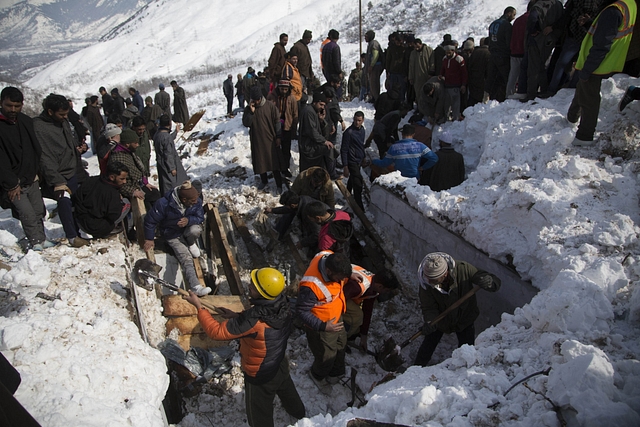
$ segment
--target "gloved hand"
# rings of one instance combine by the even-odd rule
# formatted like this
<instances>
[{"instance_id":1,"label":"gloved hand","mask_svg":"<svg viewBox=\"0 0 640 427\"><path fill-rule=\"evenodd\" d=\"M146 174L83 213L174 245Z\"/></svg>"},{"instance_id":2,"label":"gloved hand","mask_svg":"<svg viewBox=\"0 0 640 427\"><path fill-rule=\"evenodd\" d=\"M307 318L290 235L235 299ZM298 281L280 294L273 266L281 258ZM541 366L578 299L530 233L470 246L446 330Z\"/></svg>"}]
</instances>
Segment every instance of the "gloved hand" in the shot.
<instances>
[{"instance_id":1,"label":"gloved hand","mask_svg":"<svg viewBox=\"0 0 640 427\"><path fill-rule=\"evenodd\" d=\"M472 277L471 282L481 288L488 291L493 291L495 287L493 277L489 273L485 272L478 272Z\"/></svg>"},{"instance_id":2,"label":"gloved hand","mask_svg":"<svg viewBox=\"0 0 640 427\"><path fill-rule=\"evenodd\" d=\"M71 195L71 191L67 185L63 184L61 185L56 185L54 188L54 193L57 198L59 198L63 197L65 192L66 192L70 195Z\"/></svg>"},{"instance_id":3,"label":"gloved hand","mask_svg":"<svg viewBox=\"0 0 640 427\"><path fill-rule=\"evenodd\" d=\"M425 323L422 328L422 334L425 336L429 335L434 332L436 331L436 325L429 322L430 323Z\"/></svg>"}]
</instances>

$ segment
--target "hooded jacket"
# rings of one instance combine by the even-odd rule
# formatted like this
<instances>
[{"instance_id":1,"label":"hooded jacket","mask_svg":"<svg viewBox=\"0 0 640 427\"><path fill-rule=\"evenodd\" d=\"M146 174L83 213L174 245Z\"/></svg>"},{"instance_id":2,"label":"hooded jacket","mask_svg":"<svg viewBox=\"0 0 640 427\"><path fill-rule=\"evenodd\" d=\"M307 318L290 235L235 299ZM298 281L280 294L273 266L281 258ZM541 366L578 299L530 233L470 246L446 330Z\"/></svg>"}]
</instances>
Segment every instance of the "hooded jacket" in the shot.
<instances>
[{"instance_id":1,"label":"hooded jacket","mask_svg":"<svg viewBox=\"0 0 640 427\"><path fill-rule=\"evenodd\" d=\"M204 212L201 198L199 198L195 204L189 207L185 207L180 201L178 194L179 187L167 193L154 204L153 208L146 215L144 221L144 234L146 240L153 240L157 226L165 239L171 239L180 237L184 232L185 228L192 225L201 224L204 220ZM178 227L177 222L184 217L188 218L188 224L184 227Z\"/></svg>"},{"instance_id":2,"label":"hooded jacket","mask_svg":"<svg viewBox=\"0 0 640 427\"><path fill-rule=\"evenodd\" d=\"M245 380L252 384L261 385L274 378L285 355L288 338L291 332L292 319L288 302L285 296L281 294L273 300L255 299L250 300L252 307L244 311L237 317L221 322L216 321L207 310L203 308L198 311L198 320L209 337L218 340L225 340L240 339L241 366L245 376Z\"/></svg>"}]
</instances>

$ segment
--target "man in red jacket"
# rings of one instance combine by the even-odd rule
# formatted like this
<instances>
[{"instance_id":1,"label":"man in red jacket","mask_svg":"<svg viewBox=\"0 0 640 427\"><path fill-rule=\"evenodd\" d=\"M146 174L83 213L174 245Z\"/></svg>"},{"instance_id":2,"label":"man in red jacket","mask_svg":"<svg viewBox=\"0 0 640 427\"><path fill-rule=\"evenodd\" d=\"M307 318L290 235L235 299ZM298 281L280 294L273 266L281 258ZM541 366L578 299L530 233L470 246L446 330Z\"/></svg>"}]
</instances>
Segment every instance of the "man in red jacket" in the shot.
<instances>
[{"instance_id":1,"label":"man in red jacket","mask_svg":"<svg viewBox=\"0 0 640 427\"><path fill-rule=\"evenodd\" d=\"M451 113L452 120L462 120L460 108L460 103L461 95L466 94L466 89L468 78L467 68L463 57L457 54L453 45L444 46L445 52L440 73L440 80L443 80L447 95L445 99L445 114Z\"/></svg>"}]
</instances>

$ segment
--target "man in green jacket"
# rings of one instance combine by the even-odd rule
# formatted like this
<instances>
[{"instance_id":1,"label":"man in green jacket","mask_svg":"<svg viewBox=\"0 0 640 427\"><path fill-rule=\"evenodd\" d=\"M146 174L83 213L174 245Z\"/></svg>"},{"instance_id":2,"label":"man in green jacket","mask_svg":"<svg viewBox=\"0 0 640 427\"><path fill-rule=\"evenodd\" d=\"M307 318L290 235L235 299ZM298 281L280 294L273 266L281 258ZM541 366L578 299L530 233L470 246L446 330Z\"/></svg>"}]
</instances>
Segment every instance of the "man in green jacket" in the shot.
<instances>
[{"instance_id":1,"label":"man in green jacket","mask_svg":"<svg viewBox=\"0 0 640 427\"><path fill-rule=\"evenodd\" d=\"M456 333L459 347L465 344L474 345L475 335L474 321L480 315L475 295L472 296L436 324L429 323L476 286L491 292L499 290L502 281L494 275L479 269L466 262L454 260L450 255L443 252L435 252L427 255L422 261L418 270L418 278L420 286L419 293L420 304L424 318L423 334L425 338L418 352L414 364L421 366L427 366L440 340L445 333Z\"/></svg>"}]
</instances>

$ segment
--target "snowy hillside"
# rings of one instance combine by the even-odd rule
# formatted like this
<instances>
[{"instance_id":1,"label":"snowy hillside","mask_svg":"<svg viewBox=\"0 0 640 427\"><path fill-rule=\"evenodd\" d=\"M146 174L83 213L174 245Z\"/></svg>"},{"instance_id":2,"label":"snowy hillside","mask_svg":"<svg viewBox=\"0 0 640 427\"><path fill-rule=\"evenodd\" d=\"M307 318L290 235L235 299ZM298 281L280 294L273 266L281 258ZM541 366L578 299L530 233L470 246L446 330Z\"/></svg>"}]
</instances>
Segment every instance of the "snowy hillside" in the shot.
<instances>
[{"instance_id":1,"label":"snowy hillside","mask_svg":"<svg viewBox=\"0 0 640 427\"><path fill-rule=\"evenodd\" d=\"M603 81L601 110L594 148L571 147L575 129L563 118L575 91L566 88L548 100L483 104L465 111L466 120L442 126L454 137L454 148L465 156L467 180L457 188L437 193L395 173L380 178L376 183L392 188L414 207L494 258L509 264L541 291L529 304L502 318L502 322L478 335L475 347L455 348L455 337L444 338L429 368L412 367L404 374L371 390L362 409L345 408L351 394L339 385L331 397L322 395L308 377L311 356L303 333L297 331L288 342L291 373L310 417L297 423L301 427L344 426L353 417L416 426L504 426L523 427L598 426L637 427L640 423L640 221L639 196L640 103L634 102L619 114L617 103L628 84L640 85L640 79L619 75ZM123 248L117 241L103 241L76 251L63 244L41 254L22 254L16 242L24 233L8 211L0 211L0 259L12 269L0 271L0 351L21 371L23 382L15 396L44 426L97 426L110 425L163 426L158 407L169 383L160 353L142 341L126 310L127 281ZM247 64L261 70L279 33L288 32L291 44L308 28L315 34L310 49L318 71L318 44L332 26L340 31L344 65L357 57L357 2L255 1L240 4L215 1L156 0L113 30L105 40L54 63L27 81L27 105L34 111L41 101L32 94L56 90L82 98L102 85L124 87L128 82L145 82L146 95L157 91L149 82L177 78L185 88L190 109L207 109L195 132L220 135L204 156L194 156L198 144L188 146L184 164L190 175L203 181L206 201L230 200L249 225L265 207L277 205L275 194L258 192L251 165L248 133L239 116L222 120L226 108L220 87L227 73L245 72ZM526 1L487 0L379 1L364 2L366 29L374 28L383 46L390 31L411 29L433 47L446 31L458 39L484 36L486 25L511 4L522 14ZM245 426L242 378L236 356L232 373L216 383L208 393L186 400L190 412L178 426ZM405 285L401 296L375 309L369 348L376 348L391 334L401 341L421 327L415 273L402 261L403 248L391 247L398 259L395 269ZM385 374L370 356L352 352L346 363L358 369L358 384L366 391ZM373 109L368 103L343 103L343 116L348 123L357 109L365 112L367 133L373 128ZM151 293L144 307L154 314L150 328L156 343L164 331L157 301ZM54 239L64 236L58 219L46 221L47 236ZM277 425L293 423L277 402L275 418ZM419 339L402 351L407 360L414 359ZM93 173L97 171L95 157L85 156ZM226 172L239 167L248 173L227 176ZM392 247L394 238L379 230ZM510 387L531 374L526 384ZM277 249L269 260L278 263Z\"/></svg>"},{"instance_id":2,"label":"snowy hillside","mask_svg":"<svg viewBox=\"0 0 640 427\"><path fill-rule=\"evenodd\" d=\"M4 6L0 11L0 73L11 78L21 78L20 74L25 70L47 64L57 59L97 42L101 36L126 19L147 2L142 0L65 0L37 1L30 0Z\"/></svg>"},{"instance_id":3,"label":"snowy hillside","mask_svg":"<svg viewBox=\"0 0 640 427\"><path fill-rule=\"evenodd\" d=\"M27 85L37 89L54 88L84 98L86 91L95 92L94 85L123 86L135 82L149 82L155 79L187 81L198 92L210 89L212 79L217 80L228 73L244 73L249 65L260 71L266 64L272 47L282 31L290 35L288 48L299 39L305 29L312 30L314 38L309 47L318 74L320 74L318 51L321 42L332 27L343 33L340 41L344 69L350 71L358 56L357 21L358 3L338 0L317 1L309 0L296 1L284 0L251 3L252 14L246 14L246 3L231 3L218 0L156 0L129 21L113 32L109 39L80 51L52 64L28 81ZM434 0L424 1L407 0L397 1L382 0L370 2L372 9L363 4L365 18L378 32L377 37L385 47L388 34L398 29L410 29L433 47L442 40L442 34L447 31L462 40L471 34L479 38L485 35L488 24L499 16L507 5L513 5L519 9L525 9L526 1L469 1L458 22L451 17L455 2ZM104 52L110 52L109 59L105 61ZM453 24L445 31L444 22ZM401 24L406 16L408 25Z\"/></svg>"}]
</instances>

